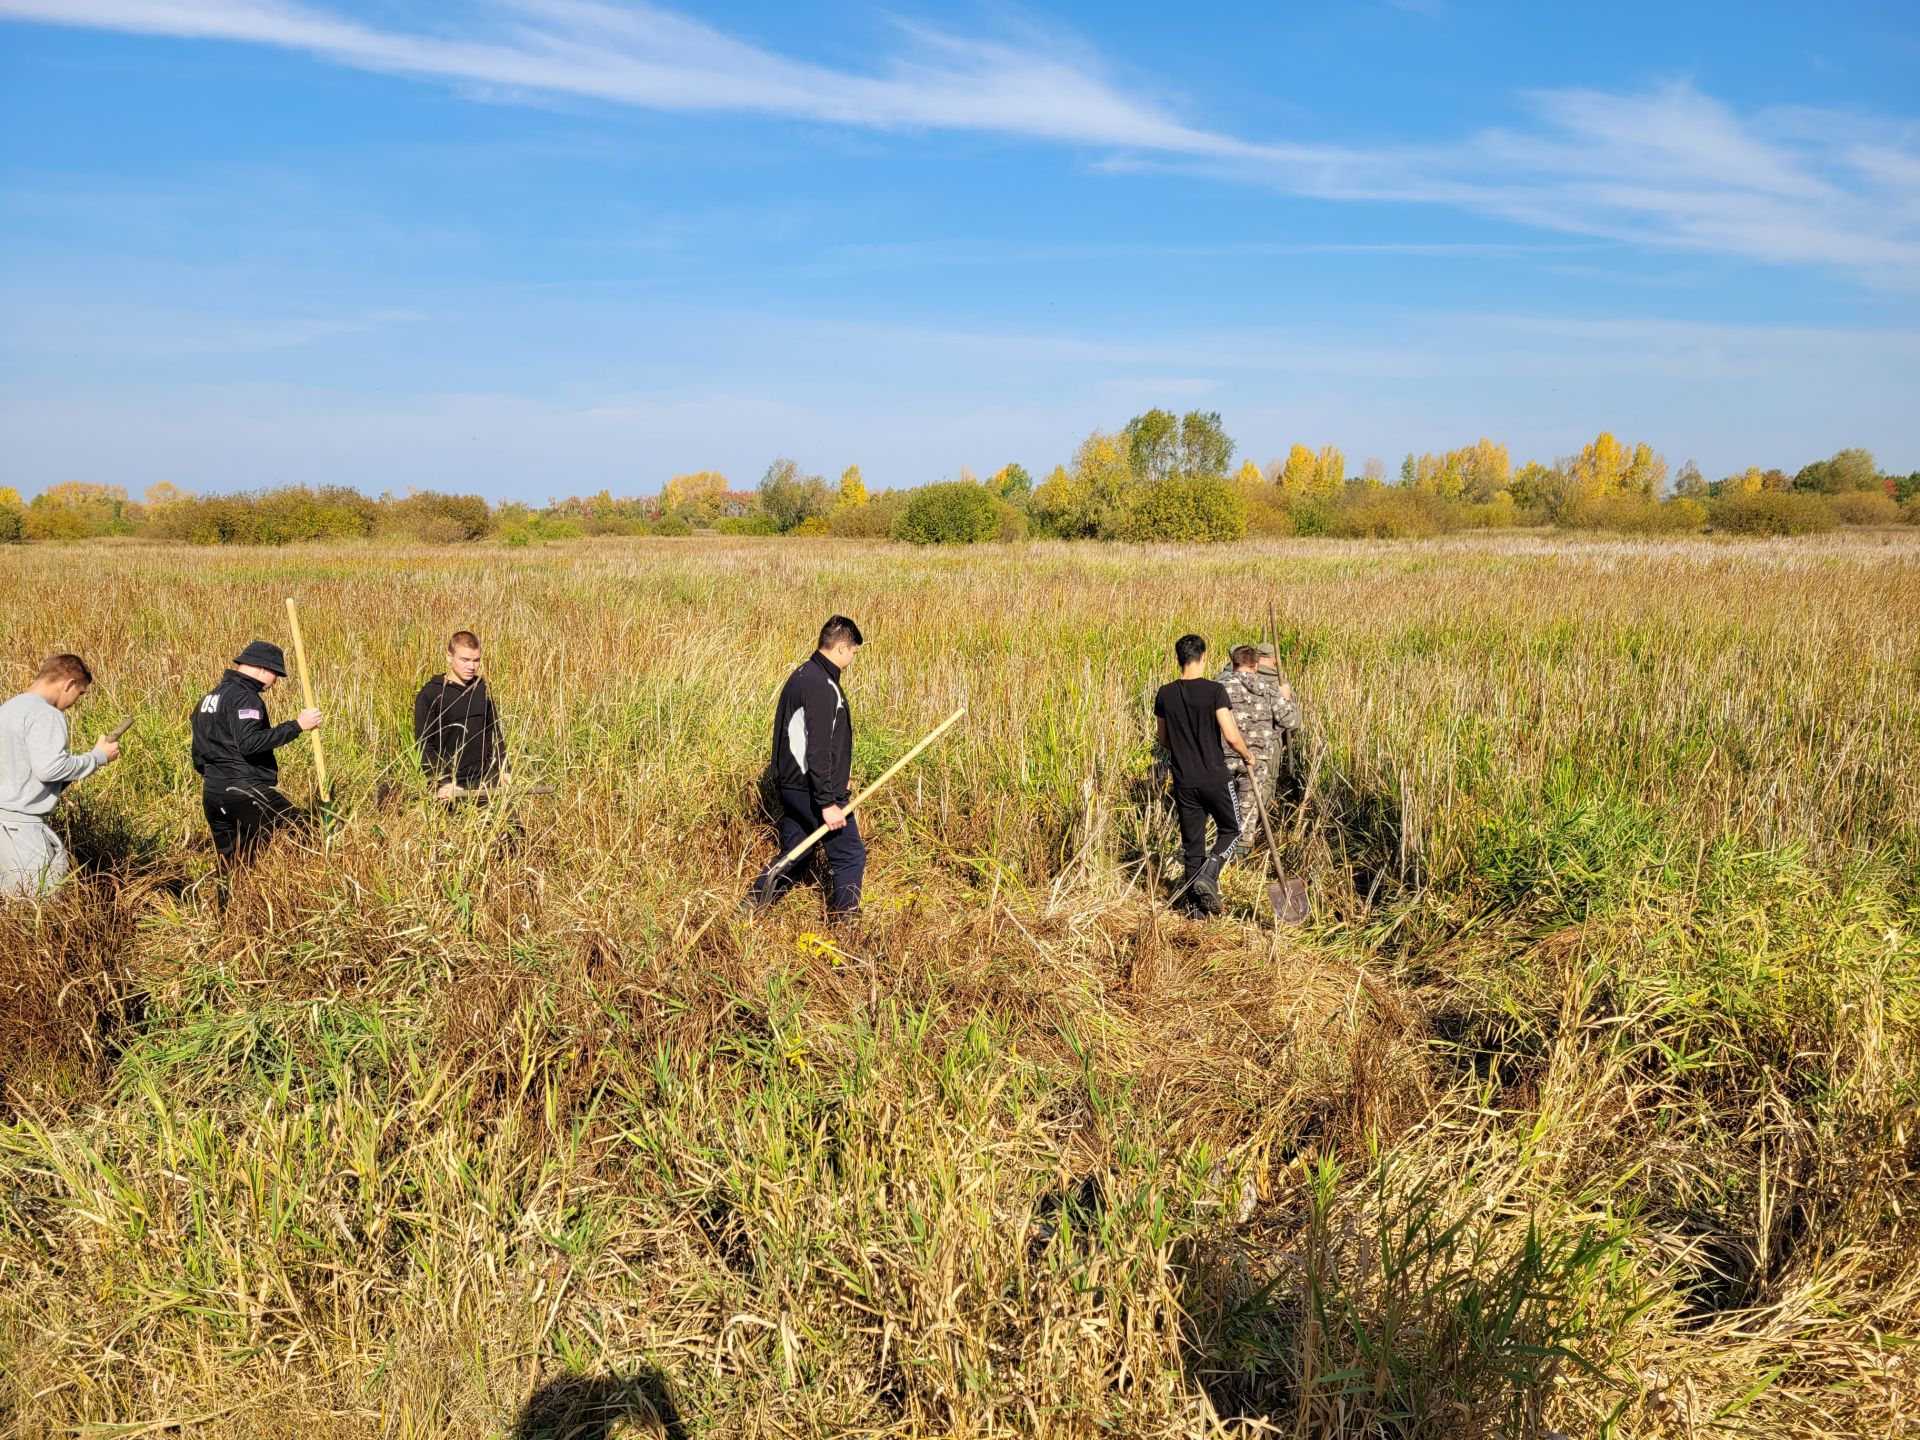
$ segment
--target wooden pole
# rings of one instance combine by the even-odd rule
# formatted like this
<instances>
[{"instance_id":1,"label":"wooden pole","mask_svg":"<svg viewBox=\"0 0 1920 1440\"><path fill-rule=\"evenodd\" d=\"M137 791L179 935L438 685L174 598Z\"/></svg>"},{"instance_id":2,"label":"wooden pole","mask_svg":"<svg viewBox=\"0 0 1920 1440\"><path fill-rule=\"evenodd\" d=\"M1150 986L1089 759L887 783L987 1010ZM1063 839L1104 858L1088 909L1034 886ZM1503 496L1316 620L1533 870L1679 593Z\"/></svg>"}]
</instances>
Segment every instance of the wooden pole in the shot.
<instances>
[{"instance_id":1,"label":"wooden pole","mask_svg":"<svg viewBox=\"0 0 1920 1440\"><path fill-rule=\"evenodd\" d=\"M966 714L965 707L960 707L915 745L860 793L852 797L842 809L844 815L851 815L857 807L865 801ZM830 832L831 827L823 823L782 857L773 868L775 872L785 869L799 859L807 850Z\"/></svg>"},{"instance_id":2,"label":"wooden pole","mask_svg":"<svg viewBox=\"0 0 1920 1440\"><path fill-rule=\"evenodd\" d=\"M849 815L966 714L965 707L961 707L927 735L842 808L843 815ZM823 824L775 862L768 872L769 879L784 870L829 832L830 827ZM683 956L691 953L721 912L716 907L680 951Z\"/></svg>"},{"instance_id":3,"label":"wooden pole","mask_svg":"<svg viewBox=\"0 0 1920 1440\"><path fill-rule=\"evenodd\" d=\"M297 674L302 693L303 709L316 709L301 627L294 599L287 597L286 608L294 645ZM315 729L311 734L318 791L323 804L331 800L330 789L319 730Z\"/></svg>"}]
</instances>

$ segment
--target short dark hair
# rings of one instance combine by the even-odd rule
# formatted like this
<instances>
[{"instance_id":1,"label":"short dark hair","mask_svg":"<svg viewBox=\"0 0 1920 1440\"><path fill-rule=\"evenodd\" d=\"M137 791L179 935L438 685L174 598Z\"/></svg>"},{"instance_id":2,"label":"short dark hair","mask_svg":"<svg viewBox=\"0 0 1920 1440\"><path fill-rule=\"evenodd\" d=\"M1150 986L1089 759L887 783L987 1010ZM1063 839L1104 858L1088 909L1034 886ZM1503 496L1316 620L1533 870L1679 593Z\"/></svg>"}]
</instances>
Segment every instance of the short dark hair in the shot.
<instances>
[{"instance_id":1,"label":"short dark hair","mask_svg":"<svg viewBox=\"0 0 1920 1440\"><path fill-rule=\"evenodd\" d=\"M1177 661L1183 668L1203 658L1207 652L1207 644L1202 636L1190 633L1182 636L1175 642L1175 653Z\"/></svg>"},{"instance_id":2,"label":"short dark hair","mask_svg":"<svg viewBox=\"0 0 1920 1440\"><path fill-rule=\"evenodd\" d=\"M447 644L447 650L450 654L457 648L466 647L477 651L481 648L479 639L473 632L466 630L460 630L453 633Z\"/></svg>"},{"instance_id":3,"label":"short dark hair","mask_svg":"<svg viewBox=\"0 0 1920 1440\"><path fill-rule=\"evenodd\" d=\"M1256 646L1251 644L1243 644L1232 648L1229 656L1230 662L1234 667L1257 665L1258 659L1258 651Z\"/></svg>"},{"instance_id":4,"label":"short dark hair","mask_svg":"<svg viewBox=\"0 0 1920 1440\"><path fill-rule=\"evenodd\" d=\"M90 686L94 678L90 669L78 655L63 652L52 655L43 661L35 677L36 683L50 681L65 683L69 682Z\"/></svg>"},{"instance_id":5,"label":"short dark hair","mask_svg":"<svg viewBox=\"0 0 1920 1440\"><path fill-rule=\"evenodd\" d=\"M857 647L864 643L860 628L851 618L837 614L830 617L822 626L816 648L824 651L847 640Z\"/></svg>"}]
</instances>

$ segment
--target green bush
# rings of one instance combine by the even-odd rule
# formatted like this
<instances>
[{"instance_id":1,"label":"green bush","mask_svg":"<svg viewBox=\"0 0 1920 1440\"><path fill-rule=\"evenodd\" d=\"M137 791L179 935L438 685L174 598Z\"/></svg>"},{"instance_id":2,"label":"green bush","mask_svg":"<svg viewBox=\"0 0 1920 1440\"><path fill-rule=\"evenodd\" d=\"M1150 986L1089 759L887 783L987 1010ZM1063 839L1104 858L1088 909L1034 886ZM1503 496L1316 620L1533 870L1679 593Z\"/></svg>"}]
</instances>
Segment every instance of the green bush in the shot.
<instances>
[{"instance_id":1,"label":"green bush","mask_svg":"<svg viewBox=\"0 0 1920 1440\"><path fill-rule=\"evenodd\" d=\"M1244 487L1241 491L1246 510L1248 535L1261 537L1281 537L1295 535L1296 529L1292 514L1273 495L1273 486L1263 484L1257 487Z\"/></svg>"},{"instance_id":2,"label":"green bush","mask_svg":"<svg viewBox=\"0 0 1920 1440\"><path fill-rule=\"evenodd\" d=\"M1302 536L1322 536L1333 533L1332 526L1335 516L1335 503L1330 497L1317 496L1313 497L1294 497L1287 500L1286 509L1295 534Z\"/></svg>"},{"instance_id":3,"label":"green bush","mask_svg":"<svg viewBox=\"0 0 1920 1440\"><path fill-rule=\"evenodd\" d=\"M993 540L999 532L1001 502L980 484L959 481L929 485L911 493L905 507L891 528L892 537L918 544L967 544Z\"/></svg>"},{"instance_id":4,"label":"green bush","mask_svg":"<svg viewBox=\"0 0 1920 1440\"><path fill-rule=\"evenodd\" d=\"M1837 525L1838 519L1829 500L1817 493L1763 492L1722 496L1713 506L1710 512L1713 528L1730 533L1753 535L1797 535L1830 530Z\"/></svg>"},{"instance_id":5,"label":"green bush","mask_svg":"<svg viewBox=\"0 0 1920 1440\"><path fill-rule=\"evenodd\" d=\"M996 500L998 521L995 539L1002 543L1015 543L1026 540L1029 533L1029 521L1027 515L1015 505L1004 500Z\"/></svg>"},{"instance_id":6,"label":"green bush","mask_svg":"<svg viewBox=\"0 0 1920 1440\"><path fill-rule=\"evenodd\" d=\"M1449 528L1450 518L1445 500L1430 492L1399 487L1356 490L1341 497L1338 503L1329 506L1320 531L1311 531L1302 526L1300 534L1318 533L1349 538L1418 538L1436 535ZM1301 508L1295 508L1296 522L1301 518Z\"/></svg>"},{"instance_id":7,"label":"green bush","mask_svg":"<svg viewBox=\"0 0 1920 1440\"><path fill-rule=\"evenodd\" d=\"M1914 525L1920 525L1920 494L1906 500L1900 507L1900 513L1903 523Z\"/></svg>"},{"instance_id":8,"label":"green bush","mask_svg":"<svg viewBox=\"0 0 1920 1440\"><path fill-rule=\"evenodd\" d=\"M865 504L856 506L837 506L827 516L829 532L836 537L880 539L888 538L910 502L908 492L887 491L871 495Z\"/></svg>"},{"instance_id":9,"label":"green bush","mask_svg":"<svg viewBox=\"0 0 1920 1440\"><path fill-rule=\"evenodd\" d=\"M359 537L372 532L381 507L348 487L323 487L317 490L298 486L226 496L198 496L179 499L157 511L150 525L155 535L196 544L247 544L276 545L308 540Z\"/></svg>"},{"instance_id":10,"label":"green bush","mask_svg":"<svg viewBox=\"0 0 1920 1440\"><path fill-rule=\"evenodd\" d=\"M0 543L10 544L23 542L26 538L25 513L22 508L11 505L0 505Z\"/></svg>"},{"instance_id":11,"label":"green bush","mask_svg":"<svg viewBox=\"0 0 1920 1440\"><path fill-rule=\"evenodd\" d=\"M1636 493L1621 493L1595 497L1579 497L1567 506L1564 518L1567 524L1584 528L1595 528L1631 534L1664 534L1694 532L1706 527L1707 511L1699 503L1683 497L1665 501L1655 501Z\"/></svg>"},{"instance_id":12,"label":"green bush","mask_svg":"<svg viewBox=\"0 0 1920 1440\"><path fill-rule=\"evenodd\" d=\"M1883 491L1858 490L1835 494L1827 500L1841 524L1849 525L1880 525L1898 523L1901 518L1900 505Z\"/></svg>"},{"instance_id":13,"label":"green bush","mask_svg":"<svg viewBox=\"0 0 1920 1440\"><path fill-rule=\"evenodd\" d=\"M774 535L780 533L777 524L768 516L758 512L744 516L724 517L716 521L713 527L717 533L728 535Z\"/></svg>"},{"instance_id":14,"label":"green bush","mask_svg":"<svg viewBox=\"0 0 1920 1440\"><path fill-rule=\"evenodd\" d=\"M653 524L651 531L655 536L679 538L692 536L694 528L687 518L677 513L662 518Z\"/></svg>"},{"instance_id":15,"label":"green bush","mask_svg":"<svg viewBox=\"0 0 1920 1440\"><path fill-rule=\"evenodd\" d=\"M1494 500L1461 504L1455 508L1454 519L1460 528L1485 530L1510 528L1519 523L1520 511L1510 497L1502 495Z\"/></svg>"},{"instance_id":16,"label":"green bush","mask_svg":"<svg viewBox=\"0 0 1920 1440\"><path fill-rule=\"evenodd\" d=\"M1120 538L1136 541L1229 541L1243 538L1247 531L1246 503L1240 493L1223 480L1201 478L1165 480L1145 486L1129 499L1119 530Z\"/></svg>"},{"instance_id":17,"label":"green bush","mask_svg":"<svg viewBox=\"0 0 1920 1440\"><path fill-rule=\"evenodd\" d=\"M423 491L398 499L386 499L379 504L374 523L378 533L414 538L432 543L458 543L482 538L493 529L493 516L487 501L479 496Z\"/></svg>"},{"instance_id":18,"label":"green bush","mask_svg":"<svg viewBox=\"0 0 1920 1440\"><path fill-rule=\"evenodd\" d=\"M512 548L523 548L535 542L584 538L584 531L580 525L569 519L558 518L528 511L523 505L503 507L499 534L504 544Z\"/></svg>"}]
</instances>

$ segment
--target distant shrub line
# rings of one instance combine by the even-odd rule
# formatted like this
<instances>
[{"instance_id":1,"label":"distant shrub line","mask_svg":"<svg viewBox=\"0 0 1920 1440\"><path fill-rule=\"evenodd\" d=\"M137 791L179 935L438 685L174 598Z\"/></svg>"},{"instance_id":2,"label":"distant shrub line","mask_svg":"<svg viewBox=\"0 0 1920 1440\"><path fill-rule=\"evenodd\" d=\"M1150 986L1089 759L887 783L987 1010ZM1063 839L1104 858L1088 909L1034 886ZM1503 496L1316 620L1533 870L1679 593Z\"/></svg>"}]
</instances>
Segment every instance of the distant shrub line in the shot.
<instances>
[{"instance_id":1,"label":"distant shrub line","mask_svg":"<svg viewBox=\"0 0 1920 1440\"><path fill-rule=\"evenodd\" d=\"M1420 538L1458 531L1553 527L1635 534L1801 535L1848 525L1920 524L1920 474L1883 475L1867 450L1847 449L1794 473L1753 468L1708 483L1690 461L1670 479L1665 461L1644 442L1630 447L1604 432L1574 457L1513 467L1505 447L1487 439L1454 451L1406 456L1395 481L1375 459L1350 477L1338 447L1294 445L1285 459L1229 471L1235 448L1216 413L1152 410L1115 432L1095 432L1037 485L1020 465L909 489L869 490L858 466L849 466L834 485L787 459L775 460L754 490L734 490L718 471L676 475L656 497L615 497L609 492L552 501L544 508L429 491L370 498L347 486L295 487L201 496L162 482L135 503L117 486L68 481L24 503L15 491L0 487L0 543L125 535L203 544L272 544L384 536L445 545L490 540L514 547L600 535L689 536L695 534L826 536L956 545L1041 538L1216 543L1254 536Z\"/></svg>"}]
</instances>

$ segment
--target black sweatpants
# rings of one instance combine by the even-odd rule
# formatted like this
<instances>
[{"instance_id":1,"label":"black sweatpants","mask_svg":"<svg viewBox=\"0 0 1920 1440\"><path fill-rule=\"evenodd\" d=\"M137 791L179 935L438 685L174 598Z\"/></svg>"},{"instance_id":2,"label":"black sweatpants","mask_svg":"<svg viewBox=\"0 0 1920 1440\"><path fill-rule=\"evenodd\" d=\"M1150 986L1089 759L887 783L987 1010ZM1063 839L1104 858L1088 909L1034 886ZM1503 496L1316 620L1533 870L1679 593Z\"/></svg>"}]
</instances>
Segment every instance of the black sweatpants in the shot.
<instances>
[{"instance_id":1,"label":"black sweatpants","mask_svg":"<svg viewBox=\"0 0 1920 1440\"><path fill-rule=\"evenodd\" d=\"M313 815L294 805L274 787L218 783L203 789L203 807L222 866L227 866L253 855L277 829L290 828L304 835L313 829Z\"/></svg>"},{"instance_id":2,"label":"black sweatpants","mask_svg":"<svg viewBox=\"0 0 1920 1440\"><path fill-rule=\"evenodd\" d=\"M766 904L786 893L803 876L814 872L824 858L829 912L848 913L860 909L866 852L858 831L856 816L849 816L843 829L831 832L809 852L773 879L769 894L769 866L754 883L755 896ZM782 857L823 823L821 812L807 790L778 787Z\"/></svg>"},{"instance_id":3,"label":"black sweatpants","mask_svg":"<svg viewBox=\"0 0 1920 1440\"><path fill-rule=\"evenodd\" d=\"M1210 858L1231 859L1241 836L1241 817L1233 783L1229 782L1197 786L1175 784L1174 795L1183 848L1183 859L1189 878ZM1215 826L1215 841L1210 851L1207 842L1207 824L1210 818Z\"/></svg>"}]
</instances>

